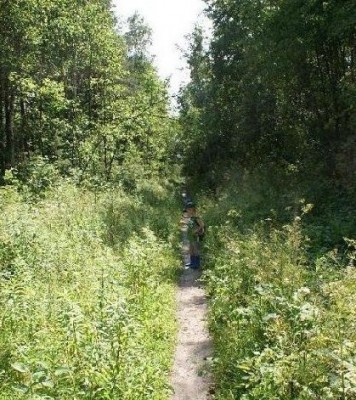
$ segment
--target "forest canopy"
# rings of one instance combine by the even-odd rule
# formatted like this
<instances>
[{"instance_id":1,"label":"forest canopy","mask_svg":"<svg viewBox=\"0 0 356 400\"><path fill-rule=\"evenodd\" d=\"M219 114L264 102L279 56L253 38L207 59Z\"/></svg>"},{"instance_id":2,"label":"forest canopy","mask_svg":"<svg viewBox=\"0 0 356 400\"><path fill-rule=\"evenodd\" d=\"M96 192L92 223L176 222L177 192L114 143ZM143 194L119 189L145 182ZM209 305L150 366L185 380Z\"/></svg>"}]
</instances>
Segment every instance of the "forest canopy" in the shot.
<instances>
[{"instance_id":1,"label":"forest canopy","mask_svg":"<svg viewBox=\"0 0 356 400\"><path fill-rule=\"evenodd\" d=\"M207 12L213 23L213 31L208 50L204 44L204 32L198 26L192 34L187 59L191 72L191 82L181 91L181 119L183 126L187 173L204 179L211 188L218 185L225 172L229 171L232 164L239 169L271 168L276 167L281 171L294 171L303 176L330 177L344 188L354 188L356 165L356 107L355 96L356 6L354 1L284 0L273 1L241 0L207 0Z\"/></svg>"},{"instance_id":2,"label":"forest canopy","mask_svg":"<svg viewBox=\"0 0 356 400\"><path fill-rule=\"evenodd\" d=\"M16 0L12 1L0 0L0 178L4 180L5 170L11 169L19 174L37 163L51 164L62 174L76 174L82 180L90 176L102 181L113 180L130 183L140 176L159 172L167 160L169 144L172 137L172 123L168 111L169 105L166 85L159 78L147 49L151 39L151 30L137 13L128 20L128 32L122 32L119 28L111 7L111 2L106 0L74 1L70 0ZM138 167L144 161L150 168L143 169Z\"/></svg>"}]
</instances>

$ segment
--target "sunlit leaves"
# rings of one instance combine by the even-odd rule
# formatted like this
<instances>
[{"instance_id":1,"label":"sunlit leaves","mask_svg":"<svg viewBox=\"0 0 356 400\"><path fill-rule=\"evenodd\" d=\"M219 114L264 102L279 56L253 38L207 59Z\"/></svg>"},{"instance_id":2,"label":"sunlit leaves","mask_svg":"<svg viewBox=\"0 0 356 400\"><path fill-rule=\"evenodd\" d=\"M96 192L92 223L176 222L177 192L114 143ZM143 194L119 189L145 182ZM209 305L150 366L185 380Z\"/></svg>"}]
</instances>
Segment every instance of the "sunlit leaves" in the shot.
<instances>
[{"instance_id":1,"label":"sunlit leaves","mask_svg":"<svg viewBox=\"0 0 356 400\"><path fill-rule=\"evenodd\" d=\"M153 175L165 167L170 145L170 119L168 111L168 98L165 84L161 82L146 49L149 42L150 30L138 16L134 16L129 20L130 30L124 34L118 30L110 2L97 0L84 1L50 0L22 1L18 0L10 3L5 2L0 14L2 25L0 66L2 70L0 90L0 107L3 118L0 127L2 131L1 175L5 175L5 168L16 167L21 160L39 155L52 161L58 161L61 173L70 174L75 171L82 181L88 179L88 174L96 174L95 180L120 180L123 163L128 163L133 154L137 155L137 166L144 159L148 162L147 175Z\"/></svg>"},{"instance_id":2,"label":"sunlit leaves","mask_svg":"<svg viewBox=\"0 0 356 400\"><path fill-rule=\"evenodd\" d=\"M167 241L172 239L161 230L174 222L170 210L157 212L151 208L151 202L167 201L171 193L156 182L145 188L142 186L140 195L130 197L121 190L114 190L97 194L82 191L72 185L63 183L50 190L46 198L33 205L15 198L13 190L2 190L0 206L6 217L0 220L0 299L2 306L0 310L0 400L27 398L46 399L60 398L64 400L101 398L110 399L118 397L129 400L157 398L163 400L169 396L168 379L175 334L174 309L174 285L179 261Z\"/></svg>"},{"instance_id":3,"label":"sunlit leaves","mask_svg":"<svg viewBox=\"0 0 356 400\"><path fill-rule=\"evenodd\" d=\"M309 242L301 230L302 218L296 217L293 222L280 228L274 227L272 218L262 221L242 233L241 221L244 212L237 221L232 218L237 212L233 209L227 212L229 218L227 224L210 228L206 248L209 265L205 274L205 279L210 297L210 326L215 339L216 353L214 367L217 378L217 399L296 399L303 400L320 397L334 399L338 398L353 399L355 391L355 362L354 358L356 342L355 329L355 273L349 262L354 263L354 241L347 239L351 246L344 258L335 250L317 259L316 266L308 256ZM311 211L311 205L301 201L302 213ZM221 205L217 211L209 210L222 214Z\"/></svg>"}]
</instances>

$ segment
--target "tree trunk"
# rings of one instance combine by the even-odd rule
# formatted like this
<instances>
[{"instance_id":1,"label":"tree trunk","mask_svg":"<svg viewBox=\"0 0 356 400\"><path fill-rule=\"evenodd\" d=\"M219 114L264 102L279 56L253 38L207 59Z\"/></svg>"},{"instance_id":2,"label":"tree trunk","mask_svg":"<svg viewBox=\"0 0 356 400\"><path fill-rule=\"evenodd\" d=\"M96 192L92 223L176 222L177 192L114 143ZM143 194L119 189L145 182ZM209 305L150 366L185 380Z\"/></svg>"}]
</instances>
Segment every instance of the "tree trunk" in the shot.
<instances>
[{"instance_id":1,"label":"tree trunk","mask_svg":"<svg viewBox=\"0 0 356 400\"><path fill-rule=\"evenodd\" d=\"M0 65L0 183L2 182L5 174L5 137L4 116L5 118L4 106L5 102L4 101L5 97L4 88L4 67Z\"/></svg>"},{"instance_id":2,"label":"tree trunk","mask_svg":"<svg viewBox=\"0 0 356 400\"><path fill-rule=\"evenodd\" d=\"M5 123L4 129L5 145L5 168L11 168L15 166L15 151L14 128L13 120L14 108L14 95L9 81L8 76L5 76L4 83L4 101Z\"/></svg>"}]
</instances>

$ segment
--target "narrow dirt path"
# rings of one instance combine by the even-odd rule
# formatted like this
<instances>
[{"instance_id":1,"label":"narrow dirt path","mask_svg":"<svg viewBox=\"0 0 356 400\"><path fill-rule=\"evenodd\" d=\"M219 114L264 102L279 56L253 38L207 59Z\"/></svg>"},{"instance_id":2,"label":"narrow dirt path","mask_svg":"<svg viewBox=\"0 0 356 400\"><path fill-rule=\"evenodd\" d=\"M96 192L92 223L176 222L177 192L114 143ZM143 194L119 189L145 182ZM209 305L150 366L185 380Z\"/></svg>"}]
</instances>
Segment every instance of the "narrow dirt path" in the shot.
<instances>
[{"instance_id":1,"label":"narrow dirt path","mask_svg":"<svg viewBox=\"0 0 356 400\"><path fill-rule=\"evenodd\" d=\"M185 269L180 279L180 283L177 292L177 316L180 327L177 340L177 345L172 375L171 382L174 392L170 400L204 400L211 399L210 392L212 387L211 376L209 372L209 359L212 354L212 343L207 330L206 321L207 306L204 291L199 281L201 273L197 270L189 269Z\"/></svg>"}]
</instances>

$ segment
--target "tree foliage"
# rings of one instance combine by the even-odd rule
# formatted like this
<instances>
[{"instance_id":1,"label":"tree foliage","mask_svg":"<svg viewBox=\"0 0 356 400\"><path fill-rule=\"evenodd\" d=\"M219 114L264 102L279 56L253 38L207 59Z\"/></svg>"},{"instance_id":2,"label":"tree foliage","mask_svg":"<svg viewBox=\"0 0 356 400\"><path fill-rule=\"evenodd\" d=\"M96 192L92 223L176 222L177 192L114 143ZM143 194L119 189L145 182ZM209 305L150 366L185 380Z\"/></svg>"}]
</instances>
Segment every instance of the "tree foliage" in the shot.
<instances>
[{"instance_id":1,"label":"tree foliage","mask_svg":"<svg viewBox=\"0 0 356 400\"><path fill-rule=\"evenodd\" d=\"M210 329L214 339L215 399L271 399L300 400L325 398L350 400L355 398L355 317L352 305L355 291L355 173L356 103L355 98L356 3L351 1L289 0L206 0L208 13L214 25L209 47L202 46L202 33L196 30L191 37L187 57L191 72L191 81L180 93L184 171L195 189L200 191L207 229L204 278L210 299Z\"/></svg>"},{"instance_id":2,"label":"tree foliage","mask_svg":"<svg viewBox=\"0 0 356 400\"><path fill-rule=\"evenodd\" d=\"M190 137L192 126L196 132L200 163L205 165L205 171L219 170L222 162L227 167L231 161L243 168L272 163L296 166L308 173L317 167L318 172L331 176L341 175L354 182L355 177L345 166L345 159L354 164L345 143L355 151L355 49L356 37L355 24L356 7L353 1L334 1L300 0L254 1L207 0L207 9L214 26L210 47L203 56L208 65L203 76L196 74L196 69L203 64L197 58L198 37L194 34L188 59L191 69L192 82L184 89L182 96L182 121ZM192 151L187 153L186 170L192 175L196 170ZM340 165L340 158L344 160L344 164Z\"/></svg>"},{"instance_id":3,"label":"tree foliage","mask_svg":"<svg viewBox=\"0 0 356 400\"><path fill-rule=\"evenodd\" d=\"M74 169L79 170L82 178L94 174L101 180L119 179L125 169L123 165L127 159L138 161L147 157L151 167L149 171L156 171L165 157L166 127L170 125L167 95L165 85L160 81L148 55L147 46L150 41L150 30L137 14L129 19L129 33L123 34L117 28L110 1L96 0L85 1L49 0L12 1L0 0L0 177L4 176L6 169L15 168L34 156L40 156L57 165L61 172L68 173Z\"/></svg>"}]
</instances>

